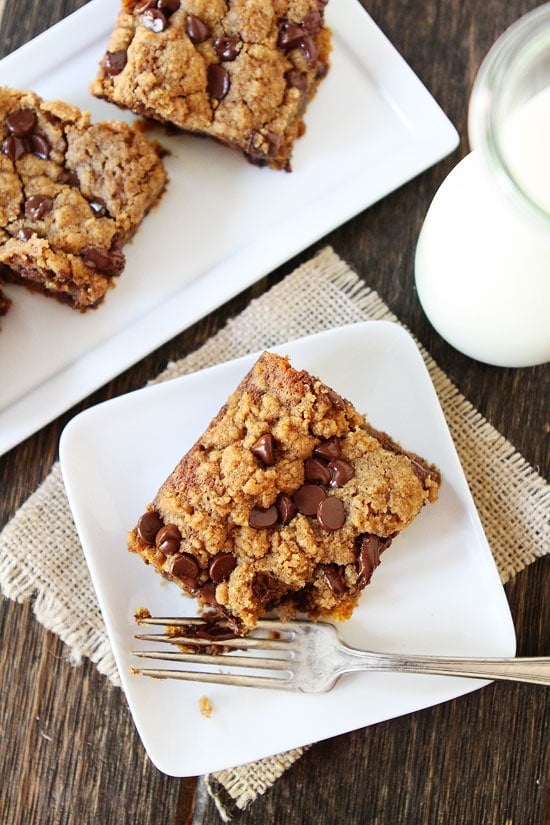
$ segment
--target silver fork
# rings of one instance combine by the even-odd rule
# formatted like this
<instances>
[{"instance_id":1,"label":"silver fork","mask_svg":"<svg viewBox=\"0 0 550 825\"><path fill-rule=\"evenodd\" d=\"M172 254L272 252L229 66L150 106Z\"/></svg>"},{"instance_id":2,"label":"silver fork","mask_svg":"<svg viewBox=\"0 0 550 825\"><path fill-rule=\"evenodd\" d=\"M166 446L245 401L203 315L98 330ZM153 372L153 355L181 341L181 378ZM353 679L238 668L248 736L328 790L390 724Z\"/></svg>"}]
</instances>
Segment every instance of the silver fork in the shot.
<instances>
[{"instance_id":1,"label":"silver fork","mask_svg":"<svg viewBox=\"0 0 550 825\"><path fill-rule=\"evenodd\" d=\"M136 619L141 624L170 627L166 634L139 634L134 637L143 641L163 642L192 648L189 652L144 650L134 651L137 657L191 664L189 669L131 668L134 673L162 679L173 679L243 686L283 689L306 692L325 692L330 690L341 676L352 671L403 672L514 681L550 685L550 657L514 658L469 658L378 653L352 648L342 641L334 625L304 621L283 622L276 620L261 620L250 634L244 637L236 637L225 623L198 618L160 618L149 617ZM256 671L269 671L269 675L260 675ZM174 628L182 628L182 632L176 632Z\"/></svg>"}]
</instances>

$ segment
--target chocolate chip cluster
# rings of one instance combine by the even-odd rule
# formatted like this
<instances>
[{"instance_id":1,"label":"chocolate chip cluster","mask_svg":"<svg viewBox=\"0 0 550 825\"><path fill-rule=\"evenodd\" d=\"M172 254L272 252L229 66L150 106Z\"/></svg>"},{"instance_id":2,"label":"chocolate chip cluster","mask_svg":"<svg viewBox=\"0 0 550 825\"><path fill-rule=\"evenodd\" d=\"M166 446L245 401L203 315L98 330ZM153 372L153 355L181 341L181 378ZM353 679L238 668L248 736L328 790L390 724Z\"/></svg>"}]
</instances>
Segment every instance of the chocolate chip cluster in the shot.
<instances>
[{"instance_id":1,"label":"chocolate chip cluster","mask_svg":"<svg viewBox=\"0 0 550 825\"><path fill-rule=\"evenodd\" d=\"M180 0L139 0L129 4L132 12L140 16L142 25L155 33L160 33L168 27L170 18L180 7ZM116 76L122 72L127 62L127 50L118 50L106 52L102 62L105 73L108 77Z\"/></svg>"},{"instance_id":2,"label":"chocolate chip cluster","mask_svg":"<svg viewBox=\"0 0 550 825\"><path fill-rule=\"evenodd\" d=\"M186 588L194 595L199 596L207 603L217 606L215 595L216 586L222 582L227 580L236 565L236 558L228 552L218 554L211 558L208 570L209 579L201 584L200 579L201 570L195 557L187 553L179 553L181 541L181 533L175 524L165 524L159 514L152 510L143 514L138 522L137 531L140 538L149 546L154 547L165 556L175 556L170 566L170 574L181 581Z\"/></svg>"},{"instance_id":3,"label":"chocolate chip cluster","mask_svg":"<svg viewBox=\"0 0 550 825\"><path fill-rule=\"evenodd\" d=\"M304 483L291 495L280 493L274 505L264 509L255 506L250 513L248 525L258 530L288 525L297 513L316 519L323 529L334 532L345 524L346 513L341 499L330 494L330 490L341 487L355 476L354 466L341 457L341 446L338 438L334 437L319 442L314 449L312 455L304 461ZM173 557L169 567L169 574L179 580L188 591L213 607L221 609L215 598L216 585L228 580L237 564L235 556L229 552L221 552L211 558L207 571L202 571L197 560L192 554L180 551L182 536L176 524L165 524L159 513L152 510L143 514L137 524L138 537L147 545L154 548L165 557ZM391 543L393 536L385 538L364 532L355 541L356 590L361 590L369 583L373 572L380 562L380 555ZM280 595L280 585L270 573L260 573L255 576L252 589L261 604L276 603ZM334 564L324 564L319 572L332 592L337 596L343 595L348 589L345 576L345 566ZM266 432L252 445L251 451L266 468L276 463L276 444L272 435ZM299 601L302 596L306 606L308 588L301 592L290 595Z\"/></svg>"},{"instance_id":4,"label":"chocolate chip cluster","mask_svg":"<svg viewBox=\"0 0 550 825\"><path fill-rule=\"evenodd\" d=\"M356 586L358 591L364 589L370 582L373 572L380 563L380 555L391 544L393 537L383 538L374 534L364 533L357 538L356 545L356 569L357 573ZM328 564L323 566L322 574L331 591L337 596L343 595L348 590L345 578L345 567L337 564Z\"/></svg>"},{"instance_id":5,"label":"chocolate chip cluster","mask_svg":"<svg viewBox=\"0 0 550 825\"><path fill-rule=\"evenodd\" d=\"M36 132L37 116L32 110L23 109L11 113L5 117L5 123L8 133L1 146L1 151L14 163L25 154L34 154L43 159L48 159L51 148L47 139L42 135Z\"/></svg>"},{"instance_id":6,"label":"chocolate chip cluster","mask_svg":"<svg viewBox=\"0 0 550 825\"><path fill-rule=\"evenodd\" d=\"M344 524L346 516L344 505L340 499L330 495L328 490L343 486L356 475L352 464L341 457L340 441L335 437L317 443L312 456L304 461L304 484L290 496L280 493L275 504L266 509L252 508L248 524L257 529L287 525L297 513L316 518L321 527L329 531L339 530ZM357 589L361 590L370 582L374 569L380 564L380 555L391 543L393 536L385 538L365 532L357 537L356 546ZM323 565L322 575L335 596L342 596L347 589L344 567L336 564ZM275 443L271 434L265 434L255 442L250 451L268 467L275 463Z\"/></svg>"},{"instance_id":7,"label":"chocolate chip cluster","mask_svg":"<svg viewBox=\"0 0 550 825\"><path fill-rule=\"evenodd\" d=\"M285 53L296 48L300 49L308 65L313 68L318 60L318 50L314 38L323 28L323 16L319 10L311 10L300 23L295 23L284 18L278 22L277 44ZM222 100L227 94L230 87L229 72L220 63L236 60L242 46L242 39L237 33L214 38L212 42L213 49L220 61L209 65L207 69L207 92L213 99ZM180 7L180 0L139 0L133 5L132 12L140 16L142 25L155 33L160 33L168 27L170 18ZM185 31L191 42L196 45L206 42L212 36L210 26L197 15L188 12L185 19ZM104 70L107 76L116 76L122 72L127 62L127 52L123 50L106 52L103 61ZM304 74L294 69L287 72L287 81L289 85L305 91L308 82ZM254 140L250 148L254 149ZM326 4L321 0L321 7Z\"/></svg>"},{"instance_id":8,"label":"chocolate chip cluster","mask_svg":"<svg viewBox=\"0 0 550 825\"><path fill-rule=\"evenodd\" d=\"M284 19L279 22L279 29L277 45L285 51L289 51L295 48L299 48L309 66L314 67L318 58L318 50L314 38L321 30L323 26L323 18L321 13L316 10L311 10L304 18L301 22L297 23Z\"/></svg>"},{"instance_id":9,"label":"chocolate chip cluster","mask_svg":"<svg viewBox=\"0 0 550 825\"><path fill-rule=\"evenodd\" d=\"M321 442L314 448L313 455L304 461L304 484L290 496L284 493L279 495L275 504L265 509L254 507L249 518L249 525L257 529L273 527L278 524L283 526L289 523L297 513L316 518L319 523L325 530L332 531L340 529L345 522L346 515L344 506L341 499L330 495L327 489L341 487L354 476L354 468L350 463L341 458L340 443L336 437ZM250 449L266 466L275 464L275 446L273 437L270 433L263 435Z\"/></svg>"}]
</instances>

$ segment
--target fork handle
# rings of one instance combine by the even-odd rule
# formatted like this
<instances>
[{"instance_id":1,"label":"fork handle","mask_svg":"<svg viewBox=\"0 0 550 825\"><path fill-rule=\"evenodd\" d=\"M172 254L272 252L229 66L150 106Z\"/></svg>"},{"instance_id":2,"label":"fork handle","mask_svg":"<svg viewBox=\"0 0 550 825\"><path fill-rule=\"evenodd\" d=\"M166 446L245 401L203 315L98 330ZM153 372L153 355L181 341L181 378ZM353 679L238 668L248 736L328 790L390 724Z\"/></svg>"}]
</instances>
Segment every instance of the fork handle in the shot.
<instances>
[{"instance_id":1,"label":"fork handle","mask_svg":"<svg viewBox=\"0 0 550 825\"><path fill-rule=\"evenodd\" d=\"M393 671L435 675L460 676L483 679L511 681L545 685L550 685L550 657L473 658L369 653L351 648L346 648L348 663L345 670Z\"/></svg>"}]
</instances>

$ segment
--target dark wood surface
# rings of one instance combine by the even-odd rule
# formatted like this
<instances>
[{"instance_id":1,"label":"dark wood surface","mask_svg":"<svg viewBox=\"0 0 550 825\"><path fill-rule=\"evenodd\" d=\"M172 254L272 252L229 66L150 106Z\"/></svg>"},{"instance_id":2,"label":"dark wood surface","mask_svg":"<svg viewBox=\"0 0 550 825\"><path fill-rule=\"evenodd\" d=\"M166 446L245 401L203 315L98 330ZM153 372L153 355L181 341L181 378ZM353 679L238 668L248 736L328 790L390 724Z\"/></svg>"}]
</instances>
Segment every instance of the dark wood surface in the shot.
<instances>
[{"instance_id":1,"label":"dark wood surface","mask_svg":"<svg viewBox=\"0 0 550 825\"><path fill-rule=\"evenodd\" d=\"M540 3L521 0L372 0L363 4L434 95L460 131L461 143L457 152L337 230L156 351L0 459L0 524L4 524L47 475L57 455L58 439L64 424L81 409L143 385L172 359L182 357L200 345L234 315L327 242L380 294L402 321L406 323L471 402L546 477L549 469L548 367L512 370L484 366L456 353L431 328L415 298L412 257L422 220L439 183L468 149L465 126L469 90L482 57L507 24ZM533 686L494 684L464 698L314 745L272 788L234 821L240 823L343 825L539 825L550 822L547 806L549 725L548 691ZM214 825L222 820L199 779L179 780L162 775L148 762L123 698L87 661L77 669L67 662L65 645L37 624L29 604L19 605L2 598L0 608L0 825L158 823L165 825ZM533 564L506 587L516 626L520 655L549 654L548 559ZM6 54L85 3L78 0L11 0L1 3L0 56ZM199 790L193 811L195 788Z\"/></svg>"}]
</instances>

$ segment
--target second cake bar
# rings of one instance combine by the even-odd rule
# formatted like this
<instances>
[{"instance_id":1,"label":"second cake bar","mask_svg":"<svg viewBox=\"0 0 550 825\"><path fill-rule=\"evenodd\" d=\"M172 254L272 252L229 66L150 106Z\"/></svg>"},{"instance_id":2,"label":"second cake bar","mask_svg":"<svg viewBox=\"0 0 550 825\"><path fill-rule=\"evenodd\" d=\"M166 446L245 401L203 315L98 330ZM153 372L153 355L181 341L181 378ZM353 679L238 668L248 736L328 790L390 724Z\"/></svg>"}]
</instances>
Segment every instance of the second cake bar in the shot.
<instances>
[{"instance_id":1,"label":"second cake bar","mask_svg":"<svg viewBox=\"0 0 550 825\"><path fill-rule=\"evenodd\" d=\"M166 174L157 148L127 123L108 121L92 124L88 113L63 101L45 101L33 92L0 87L0 280L20 283L83 310L97 306L103 299L115 276L120 275L126 264L122 246L136 231L147 212L155 205L165 188Z\"/></svg>"},{"instance_id":2,"label":"second cake bar","mask_svg":"<svg viewBox=\"0 0 550 825\"><path fill-rule=\"evenodd\" d=\"M320 81L327 74L331 35L324 23L324 0L137 0L124 0L98 74L90 89L93 94L144 116L174 125L183 130L206 135L241 151L255 164L290 170L290 159L294 142L304 131L303 114Z\"/></svg>"}]
</instances>

